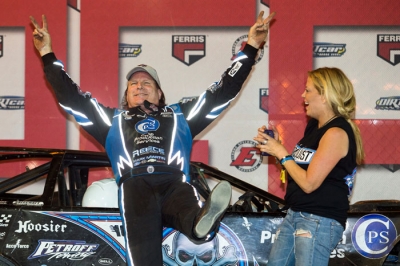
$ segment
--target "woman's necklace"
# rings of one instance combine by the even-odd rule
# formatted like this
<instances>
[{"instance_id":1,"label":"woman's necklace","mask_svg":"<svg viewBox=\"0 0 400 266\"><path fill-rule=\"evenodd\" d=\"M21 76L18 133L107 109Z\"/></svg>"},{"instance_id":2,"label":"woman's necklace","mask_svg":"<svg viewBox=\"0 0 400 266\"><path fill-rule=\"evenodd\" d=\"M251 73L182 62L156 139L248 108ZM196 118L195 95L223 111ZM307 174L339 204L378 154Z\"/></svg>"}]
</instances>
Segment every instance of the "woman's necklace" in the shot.
<instances>
[{"instance_id":1,"label":"woman's necklace","mask_svg":"<svg viewBox=\"0 0 400 266\"><path fill-rule=\"evenodd\" d=\"M322 128L323 127L333 120L339 116L334 115L333 117L332 117L321 126L318 128Z\"/></svg>"}]
</instances>

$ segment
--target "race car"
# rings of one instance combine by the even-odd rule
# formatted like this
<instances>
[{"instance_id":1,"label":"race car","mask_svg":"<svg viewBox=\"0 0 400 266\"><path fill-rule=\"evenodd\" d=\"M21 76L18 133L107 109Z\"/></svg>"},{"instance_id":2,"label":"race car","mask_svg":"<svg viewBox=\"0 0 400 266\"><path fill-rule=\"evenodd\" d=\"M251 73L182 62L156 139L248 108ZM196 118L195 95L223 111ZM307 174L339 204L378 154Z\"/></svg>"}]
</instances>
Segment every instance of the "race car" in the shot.
<instances>
[{"instance_id":1,"label":"race car","mask_svg":"<svg viewBox=\"0 0 400 266\"><path fill-rule=\"evenodd\" d=\"M105 153L59 149L49 149L0 147L0 265L126 265L125 254L124 232L118 206L118 188L114 180L109 160ZM168 266L187 265L266 265L276 231L285 216L285 204L284 200L203 163L191 162L192 183L205 201L210 192L209 181L227 180L236 189L243 193L229 208L223 219L217 235L212 241L201 244L192 243L186 236L171 228L164 228L162 249L164 265ZM369 201L352 204L343 238L331 254L330 265L398 265L399 239L397 231L400 227L400 204L396 201Z\"/></svg>"}]
</instances>

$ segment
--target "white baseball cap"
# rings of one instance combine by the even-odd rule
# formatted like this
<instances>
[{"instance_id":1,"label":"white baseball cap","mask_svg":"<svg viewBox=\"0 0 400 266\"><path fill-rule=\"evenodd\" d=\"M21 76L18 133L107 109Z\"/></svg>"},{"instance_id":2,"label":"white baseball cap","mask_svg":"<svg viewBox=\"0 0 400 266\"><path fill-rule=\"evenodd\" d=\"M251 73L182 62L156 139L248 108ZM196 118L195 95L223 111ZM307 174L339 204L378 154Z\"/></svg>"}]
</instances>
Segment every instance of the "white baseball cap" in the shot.
<instances>
[{"instance_id":1,"label":"white baseball cap","mask_svg":"<svg viewBox=\"0 0 400 266\"><path fill-rule=\"evenodd\" d=\"M145 72L149 74L156 82L159 88L161 89L161 86L159 78L155 69L150 66L143 64L141 64L131 69L126 76L127 80L129 80L134 73L139 72Z\"/></svg>"}]
</instances>

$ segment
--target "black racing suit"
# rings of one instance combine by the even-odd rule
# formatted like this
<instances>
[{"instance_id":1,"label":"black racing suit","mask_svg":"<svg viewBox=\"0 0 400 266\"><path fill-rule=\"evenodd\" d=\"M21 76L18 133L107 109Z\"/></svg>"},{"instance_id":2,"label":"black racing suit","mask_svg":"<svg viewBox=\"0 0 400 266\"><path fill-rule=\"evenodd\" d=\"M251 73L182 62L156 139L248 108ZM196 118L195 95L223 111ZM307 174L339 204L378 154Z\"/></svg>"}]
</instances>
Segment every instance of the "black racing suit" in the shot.
<instances>
[{"instance_id":1,"label":"black racing suit","mask_svg":"<svg viewBox=\"0 0 400 266\"><path fill-rule=\"evenodd\" d=\"M127 265L134 262L136 266L151 265L162 265L162 227L167 226L177 229L192 239L196 239L192 232L193 223L200 209L201 203L195 189L188 184L189 178L190 156L193 138L212 122L230 103L237 95L254 65L257 49L247 45L239 52L232 64L223 74L220 81L214 83L198 97L185 98L178 103L162 107L148 115L138 107L127 110L105 107L88 93L83 93L63 69L63 64L51 53L43 56L45 74L53 89L60 105L66 112L74 116L77 122L104 147L111 162L116 181L120 185L119 198L119 205L125 231Z\"/></svg>"}]
</instances>

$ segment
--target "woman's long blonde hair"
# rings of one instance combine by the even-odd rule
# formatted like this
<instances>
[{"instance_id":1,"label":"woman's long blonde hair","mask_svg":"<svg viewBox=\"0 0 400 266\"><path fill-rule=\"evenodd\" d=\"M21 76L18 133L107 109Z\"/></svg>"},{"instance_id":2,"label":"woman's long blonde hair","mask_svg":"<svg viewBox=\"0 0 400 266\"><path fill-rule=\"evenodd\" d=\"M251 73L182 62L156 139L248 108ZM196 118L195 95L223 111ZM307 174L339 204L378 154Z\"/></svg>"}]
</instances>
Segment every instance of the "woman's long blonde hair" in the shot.
<instances>
[{"instance_id":1,"label":"woman's long blonde hair","mask_svg":"<svg viewBox=\"0 0 400 266\"><path fill-rule=\"evenodd\" d=\"M312 80L315 87L321 95L324 95L328 103L336 115L343 117L348 121L352 128L355 136L357 150L356 157L356 161L358 165L362 164L365 157L360 131L357 125L352 119L354 116L356 105L356 100L353 86L351 82L343 72L343 71L337 68L322 67L308 72L308 77Z\"/></svg>"}]
</instances>

